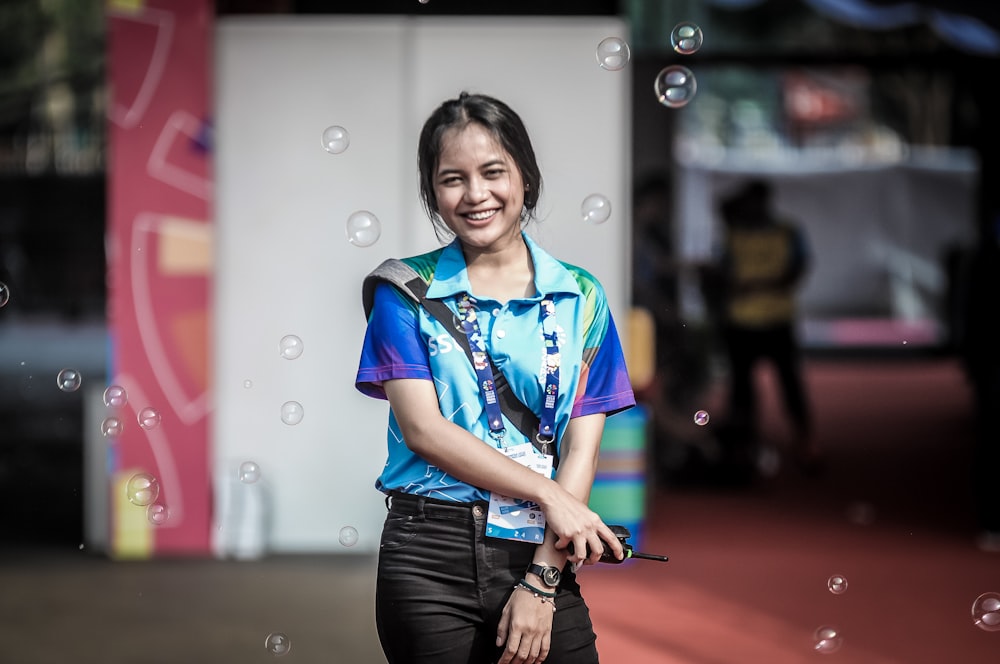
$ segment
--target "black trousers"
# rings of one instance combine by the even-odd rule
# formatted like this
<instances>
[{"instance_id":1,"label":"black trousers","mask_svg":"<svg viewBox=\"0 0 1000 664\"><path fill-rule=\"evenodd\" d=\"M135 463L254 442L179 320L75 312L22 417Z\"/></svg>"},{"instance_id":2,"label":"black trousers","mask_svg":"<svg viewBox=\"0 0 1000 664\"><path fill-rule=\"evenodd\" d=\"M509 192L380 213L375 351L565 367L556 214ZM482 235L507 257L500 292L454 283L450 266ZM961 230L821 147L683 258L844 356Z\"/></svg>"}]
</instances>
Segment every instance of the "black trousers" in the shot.
<instances>
[{"instance_id":1,"label":"black trousers","mask_svg":"<svg viewBox=\"0 0 1000 664\"><path fill-rule=\"evenodd\" d=\"M812 423L811 411L801 371L801 352L792 323L761 328L748 328L730 325L724 327L724 340L728 356L730 377L729 408L730 423L733 428L755 439L758 434L758 393L754 378L754 370L759 361L769 361L773 363L780 385L785 408L799 436L806 436L811 433Z\"/></svg>"},{"instance_id":2,"label":"black trousers","mask_svg":"<svg viewBox=\"0 0 1000 664\"><path fill-rule=\"evenodd\" d=\"M498 660L503 649L496 646L497 628L503 607L532 560L535 544L487 537L485 533L488 503L449 503L395 492L387 501L390 505L383 529L379 552L376 598L376 618L380 642L389 664L490 664ZM575 575L567 565L555 602L557 609L553 617L552 645L546 664L594 664L598 662L594 630Z\"/></svg>"}]
</instances>

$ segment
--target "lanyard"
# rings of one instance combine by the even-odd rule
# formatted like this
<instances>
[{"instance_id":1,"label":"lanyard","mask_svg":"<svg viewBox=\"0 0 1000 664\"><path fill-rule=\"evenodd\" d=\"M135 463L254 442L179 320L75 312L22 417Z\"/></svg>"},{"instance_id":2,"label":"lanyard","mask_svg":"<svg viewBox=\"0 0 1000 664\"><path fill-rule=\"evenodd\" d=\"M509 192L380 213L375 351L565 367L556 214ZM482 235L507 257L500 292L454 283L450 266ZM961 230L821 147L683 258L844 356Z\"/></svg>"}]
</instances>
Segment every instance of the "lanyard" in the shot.
<instances>
[{"instance_id":1,"label":"lanyard","mask_svg":"<svg viewBox=\"0 0 1000 664\"><path fill-rule=\"evenodd\" d=\"M506 432L502 418L502 413L497 397L495 379L478 322L474 306L475 300L467 293L463 293L457 300L463 331L467 336L472 353L473 364L477 377L477 381L487 415L491 437L501 446ZM541 303L540 312L545 349L543 369L545 376L544 398L537 436L538 441L544 443L554 441L555 427L555 411L558 394L560 358L554 300L544 299Z\"/></svg>"}]
</instances>

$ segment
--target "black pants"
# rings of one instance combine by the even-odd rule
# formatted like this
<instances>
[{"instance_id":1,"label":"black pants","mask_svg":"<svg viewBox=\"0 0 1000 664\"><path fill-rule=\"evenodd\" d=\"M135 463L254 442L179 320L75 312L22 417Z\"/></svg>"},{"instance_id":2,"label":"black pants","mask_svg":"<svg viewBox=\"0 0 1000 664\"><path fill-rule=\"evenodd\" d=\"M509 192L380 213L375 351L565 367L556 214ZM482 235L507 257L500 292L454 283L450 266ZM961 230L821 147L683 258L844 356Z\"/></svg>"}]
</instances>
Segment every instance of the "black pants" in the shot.
<instances>
[{"instance_id":1,"label":"black pants","mask_svg":"<svg viewBox=\"0 0 1000 664\"><path fill-rule=\"evenodd\" d=\"M801 352L792 323L762 328L747 328L729 325L724 329L724 338L729 361L730 381L729 412L730 426L754 440L758 434L757 410L758 406L757 388L754 377L754 369L758 362L763 360L772 362L780 384L785 408L793 423L797 435L805 438L811 431L812 423L811 412L801 371Z\"/></svg>"},{"instance_id":2,"label":"black pants","mask_svg":"<svg viewBox=\"0 0 1000 664\"><path fill-rule=\"evenodd\" d=\"M515 585L532 561L535 545L485 536L488 503L445 503L394 492L383 528L379 554L376 599L376 616L379 638L389 664L490 664L498 660L503 650L495 645L500 614ZM555 602L557 610L553 616L552 646L546 664L593 664L598 662L593 627L574 574L567 565Z\"/></svg>"}]
</instances>

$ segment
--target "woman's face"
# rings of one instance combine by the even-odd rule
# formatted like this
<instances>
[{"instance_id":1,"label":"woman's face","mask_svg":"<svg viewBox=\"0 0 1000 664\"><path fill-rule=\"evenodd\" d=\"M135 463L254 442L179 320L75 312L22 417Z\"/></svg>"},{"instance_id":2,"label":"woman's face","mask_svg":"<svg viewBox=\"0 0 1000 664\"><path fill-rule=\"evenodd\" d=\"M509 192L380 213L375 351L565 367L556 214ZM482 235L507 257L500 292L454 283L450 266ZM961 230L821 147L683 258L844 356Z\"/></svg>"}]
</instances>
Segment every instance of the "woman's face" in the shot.
<instances>
[{"instance_id":1,"label":"woman's face","mask_svg":"<svg viewBox=\"0 0 1000 664\"><path fill-rule=\"evenodd\" d=\"M483 250L499 249L512 240L519 240L521 217L524 201L524 186L521 174L510 155L482 125L473 122L462 127L449 130L442 137L441 151L434 183L438 212L444 222L466 247Z\"/></svg>"}]
</instances>

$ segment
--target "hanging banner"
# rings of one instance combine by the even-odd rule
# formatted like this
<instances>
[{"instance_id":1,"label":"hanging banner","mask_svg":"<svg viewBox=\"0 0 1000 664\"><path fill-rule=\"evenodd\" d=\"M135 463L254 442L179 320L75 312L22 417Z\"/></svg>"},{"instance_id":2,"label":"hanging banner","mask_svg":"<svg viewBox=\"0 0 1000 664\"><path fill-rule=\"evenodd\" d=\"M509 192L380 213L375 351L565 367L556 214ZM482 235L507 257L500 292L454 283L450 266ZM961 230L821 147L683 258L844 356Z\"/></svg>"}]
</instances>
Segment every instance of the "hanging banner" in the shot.
<instances>
[{"instance_id":1,"label":"hanging banner","mask_svg":"<svg viewBox=\"0 0 1000 664\"><path fill-rule=\"evenodd\" d=\"M210 300L213 269L211 143L211 33L214 13L212 0L109 0L107 7L108 134L109 154L107 177L108 215L107 240L110 360L104 429L109 441L111 556L119 558L146 558L163 555L206 555L211 553L210 412Z\"/></svg>"}]
</instances>

